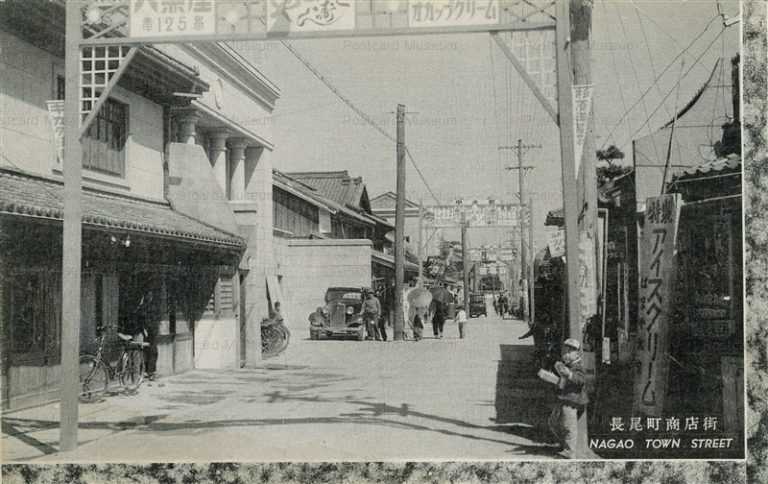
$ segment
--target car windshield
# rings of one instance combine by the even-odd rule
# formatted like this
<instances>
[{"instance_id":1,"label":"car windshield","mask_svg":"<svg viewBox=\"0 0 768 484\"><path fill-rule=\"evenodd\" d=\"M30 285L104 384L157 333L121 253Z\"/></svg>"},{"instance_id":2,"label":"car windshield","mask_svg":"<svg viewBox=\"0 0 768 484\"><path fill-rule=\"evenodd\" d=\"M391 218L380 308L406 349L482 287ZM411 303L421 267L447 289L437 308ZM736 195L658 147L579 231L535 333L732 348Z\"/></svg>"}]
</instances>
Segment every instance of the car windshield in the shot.
<instances>
[{"instance_id":1,"label":"car windshield","mask_svg":"<svg viewBox=\"0 0 768 484\"><path fill-rule=\"evenodd\" d=\"M362 300L361 292L351 292L344 290L328 290L326 297L326 301L331 301L341 299L345 299Z\"/></svg>"}]
</instances>

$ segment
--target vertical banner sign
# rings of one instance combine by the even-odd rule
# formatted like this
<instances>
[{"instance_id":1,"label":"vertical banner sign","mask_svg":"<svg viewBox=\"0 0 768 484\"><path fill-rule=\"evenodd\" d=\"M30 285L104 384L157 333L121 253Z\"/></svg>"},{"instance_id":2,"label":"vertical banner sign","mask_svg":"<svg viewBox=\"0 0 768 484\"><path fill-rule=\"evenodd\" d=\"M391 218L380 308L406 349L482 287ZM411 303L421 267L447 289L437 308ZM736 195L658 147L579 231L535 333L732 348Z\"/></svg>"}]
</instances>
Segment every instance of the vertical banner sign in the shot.
<instances>
[{"instance_id":1,"label":"vertical banner sign","mask_svg":"<svg viewBox=\"0 0 768 484\"><path fill-rule=\"evenodd\" d=\"M129 37L200 35L216 33L216 2L212 0L129 0Z\"/></svg>"},{"instance_id":2,"label":"vertical banner sign","mask_svg":"<svg viewBox=\"0 0 768 484\"><path fill-rule=\"evenodd\" d=\"M638 357L640 361L639 375L635 383L635 402L639 411L648 415L657 416L662 414L667 387L667 378L669 366L668 341L672 295L676 266L676 243L681 201L679 194L668 194L657 197L648 198L646 203L645 222L642 241L644 256L641 268L641 312L638 331Z\"/></svg>"},{"instance_id":3,"label":"vertical banner sign","mask_svg":"<svg viewBox=\"0 0 768 484\"><path fill-rule=\"evenodd\" d=\"M500 23L499 0L409 0L408 5L408 27L435 27L482 25Z\"/></svg>"},{"instance_id":4,"label":"vertical banner sign","mask_svg":"<svg viewBox=\"0 0 768 484\"><path fill-rule=\"evenodd\" d=\"M580 320L582 323L582 331L584 330L584 326L589 319L597 313L597 302L594 296L597 292L597 283L595 262L595 242L593 238L588 236L586 232L579 233L579 287L580 309Z\"/></svg>"},{"instance_id":5,"label":"vertical banner sign","mask_svg":"<svg viewBox=\"0 0 768 484\"><path fill-rule=\"evenodd\" d=\"M574 133L574 141L575 177L579 177L579 170L583 156L584 146L592 108L593 84L587 84L585 85L576 85L572 86L572 90L574 121L573 125Z\"/></svg>"},{"instance_id":6,"label":"vertical banner sign","mask_svg":"<svg viewBox=\"0 0 768 484\"><path fill-rule=\"evenodd\" d=\"M356 8L357 0L267 0L267 26L269 32L307 32L352 30L355 28Z\"/></svg>"},{"instance_id":7,"label":"vertical banner sign","mask_svg":"<svg viewBox=\"0 0 768 484\"><path fill-rule=\"evenodd\" d=\"M53 132L53 139L58 163L63 163L64 157L64 101L60 100L48 100L47 104L49 119Z\"/></svg>"}]
</instances>

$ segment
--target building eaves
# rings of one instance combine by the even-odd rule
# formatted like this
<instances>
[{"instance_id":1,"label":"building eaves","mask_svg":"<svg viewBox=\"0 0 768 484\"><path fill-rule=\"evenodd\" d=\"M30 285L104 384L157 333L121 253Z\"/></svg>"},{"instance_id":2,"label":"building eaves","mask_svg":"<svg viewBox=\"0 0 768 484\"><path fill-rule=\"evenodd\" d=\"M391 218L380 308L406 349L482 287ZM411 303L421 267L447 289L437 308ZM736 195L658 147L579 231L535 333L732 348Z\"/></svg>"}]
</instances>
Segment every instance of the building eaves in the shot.
<instances>
[{"instance_id":1,"label":"building eaves","mask_svg":"<svg viewBox=\"0 0 768 484\"><path fill-rule=\"evenodd\" d=\"M103 193L89 189L83 189L82 198L83 213L81 222L86 226L97 227L141 233L149 236L166 237L240 250L245 249L246 243L242 237L226 232L194 219L172 209L168 203L151 202L135 198ZM58 221L63 220L63 184L59 181L49 179L12 170L0 169L0 214Z\"/></svg>"}]
</instances>

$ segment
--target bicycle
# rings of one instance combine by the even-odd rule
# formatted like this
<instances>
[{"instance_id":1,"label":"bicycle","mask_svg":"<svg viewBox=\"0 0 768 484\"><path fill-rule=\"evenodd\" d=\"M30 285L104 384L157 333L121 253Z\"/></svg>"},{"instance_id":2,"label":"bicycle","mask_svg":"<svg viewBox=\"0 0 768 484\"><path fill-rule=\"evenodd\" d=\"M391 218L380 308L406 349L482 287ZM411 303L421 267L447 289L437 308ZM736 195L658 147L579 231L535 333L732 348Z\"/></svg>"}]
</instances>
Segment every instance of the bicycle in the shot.
<instances>
[{"instance_id":1,"label":"bicycle","mask_svg":"<svg viewBox=\"0 0 768 484\"><path fill-rule=\"evenodd\" d=\"M96 338L97 346L96 355L82 354L80 358L80 400L84 402L92 402L98 398L107 391L111 380L117 379L124 390L133 391L137 390L143 381L144 375L143 349L150 343L134 341L132 336L118 332L117 336L122 344L121 354L114 366L104 359L104 346L106 335L106 331Z\"/></svg>"},{"instance_id":2,"label":"bicycle","mask_svg":"<svg viewBox=\"0 0 768 484\"><path fill-rule=\"evenodd\" d=\"M290 332L283 322L272 319L263 319L261 323L262 347L262 356L265 358L271 358L276 356L283 352L288 347L290 336Z\"/></svg>"}]
</instances>

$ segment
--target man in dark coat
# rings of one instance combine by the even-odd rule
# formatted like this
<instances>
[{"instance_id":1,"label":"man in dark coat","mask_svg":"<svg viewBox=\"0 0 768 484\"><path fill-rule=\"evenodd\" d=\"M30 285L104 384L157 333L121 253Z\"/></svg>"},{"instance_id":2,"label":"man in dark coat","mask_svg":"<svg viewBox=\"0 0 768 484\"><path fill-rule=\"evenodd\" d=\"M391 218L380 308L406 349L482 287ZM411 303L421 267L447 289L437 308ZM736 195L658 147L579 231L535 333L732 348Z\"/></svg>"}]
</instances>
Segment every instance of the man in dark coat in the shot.
<instances>
[{"instance_id":1,"label":"man in dark coat","mask_svg":"<svg viewBox=\"0 0 768 484\"><path fill-rule=\"evenodd\" d=\"M437 338L443 338L443 329L445 321L446 315L446 311L445 304L440 301L433 299L432 303L433 307L433 315L432 319L433 331L433 335Z\"/></svg>"}]
</instances>

